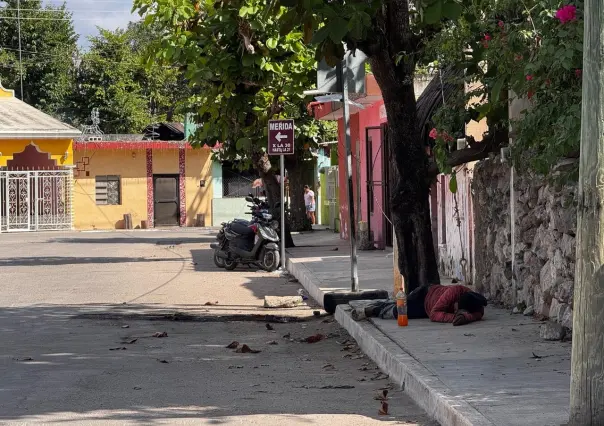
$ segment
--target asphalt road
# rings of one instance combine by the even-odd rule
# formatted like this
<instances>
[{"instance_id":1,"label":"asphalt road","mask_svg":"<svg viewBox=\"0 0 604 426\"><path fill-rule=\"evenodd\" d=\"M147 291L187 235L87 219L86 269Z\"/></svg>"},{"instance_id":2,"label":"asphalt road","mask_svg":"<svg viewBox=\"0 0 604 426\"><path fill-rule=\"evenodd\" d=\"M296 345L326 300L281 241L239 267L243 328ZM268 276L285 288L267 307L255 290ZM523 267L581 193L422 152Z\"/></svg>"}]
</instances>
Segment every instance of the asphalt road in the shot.
<instances>
[{"instance_id":1,"label":"asphalt road","mask_svg":"<svg viewBox=\"0 0 604 426\"><path fill-rule=\"evenodd\" d=\"M298 424L361 425L386 424L435 425L411 400L393 386L357 348L342 329L328 317L314 318L311 308L278 311L298 322L273 323L270 331L263 321L225 321L235 314L246 320L267 310L261 307L264 295L295 295L300 285L280 276L243 269L231 273L214 268L208 248L212 236L199 233L177 232L0 235L0 281L3 289L0 299L0 424L250 424L269 425ZM193 313L199 321L150 321L154 313L177 312ZM373 399L384 388L389 389L388 415L377 414L382 402ZM241 353L225 347L234 340L260 353ZM325 338L315 343L305 343L303 339L320 333ZM167 337L152 337L165 331Z\"/></svg>"}]
</instances>

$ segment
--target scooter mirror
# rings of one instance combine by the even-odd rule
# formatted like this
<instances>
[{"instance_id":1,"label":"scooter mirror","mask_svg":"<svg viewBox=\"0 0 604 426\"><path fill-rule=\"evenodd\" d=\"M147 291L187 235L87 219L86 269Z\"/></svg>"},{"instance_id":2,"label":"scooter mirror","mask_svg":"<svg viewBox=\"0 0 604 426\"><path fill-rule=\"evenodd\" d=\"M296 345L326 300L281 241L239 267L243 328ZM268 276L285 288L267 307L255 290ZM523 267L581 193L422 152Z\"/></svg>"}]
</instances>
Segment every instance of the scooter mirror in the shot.
<instances>
[{"instance_id":1,"label":"scooter mirror","mask_svg":"<svg viewBox=\"0 0 604 426\"><path fill-rule=\"evenodd\" d=\"M254 201L253 197L249 196L246 196L245 199L248 203L249 202L253 203Z\"/></svg>"}]
</instances>

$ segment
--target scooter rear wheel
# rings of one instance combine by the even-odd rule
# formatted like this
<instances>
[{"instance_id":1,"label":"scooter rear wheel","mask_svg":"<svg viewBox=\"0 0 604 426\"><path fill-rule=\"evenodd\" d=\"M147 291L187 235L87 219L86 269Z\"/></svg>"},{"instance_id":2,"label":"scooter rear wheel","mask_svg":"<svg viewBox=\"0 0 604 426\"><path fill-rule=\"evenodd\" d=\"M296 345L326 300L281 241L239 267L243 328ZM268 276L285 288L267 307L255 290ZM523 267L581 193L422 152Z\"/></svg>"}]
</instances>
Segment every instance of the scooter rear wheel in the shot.
<instances>
[{"instance_id":1,"label":"scooter rear wheel","mask_svg":"<svg viewBox=\"0 0 604 426\"><path fill-rule=\"evenodd\" d=\"M222 258L218 256L218 250L216 250L215 249L213 258L215 265L219 268L225 268L225 260Z\"/></svg>"},{"instance_id":2,"label":"scooter rear wheel","mask_svg":"<svg viewBox=\"0 0 604 426\"><path fill-rule=\"evenodd\" d=\"M263 249L262 254L261 260L263 268L268 272L273 272L279 268L280 260L280 253L276 250L271 250Z\"/></svg>"},{"instance_id":3,"label":"scooter rear wheel","mask_svg":"<svg viewBox=\"0 0 604 426\"><path fill-rule=\"evenodd\" d=\"M238 264L236 261L230 260L226 260L225 258L224 263L224 268L229 271L231 271L237 268Z\"/></svg>"}]
</instances>

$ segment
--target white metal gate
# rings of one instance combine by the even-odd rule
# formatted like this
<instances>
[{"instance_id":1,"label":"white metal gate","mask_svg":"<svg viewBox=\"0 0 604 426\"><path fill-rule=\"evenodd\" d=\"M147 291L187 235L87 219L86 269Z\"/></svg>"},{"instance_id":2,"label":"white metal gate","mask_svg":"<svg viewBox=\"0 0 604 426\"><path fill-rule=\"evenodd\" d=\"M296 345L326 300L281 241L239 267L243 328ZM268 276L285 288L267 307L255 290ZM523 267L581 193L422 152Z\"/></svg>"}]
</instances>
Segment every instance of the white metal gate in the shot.
<instances>
[{"instance_id":1,"label":"white metal gate","mask_svg":"<svg viewBox=\"0 0 604 426\"><path fill-rule=\"evenodd\" d=\"M72 217L73 209L72 200L73 174L71 168L62 170L0 171L0 232L36 231L45 230L72 230Z\"/></svg>"}]
</instances>

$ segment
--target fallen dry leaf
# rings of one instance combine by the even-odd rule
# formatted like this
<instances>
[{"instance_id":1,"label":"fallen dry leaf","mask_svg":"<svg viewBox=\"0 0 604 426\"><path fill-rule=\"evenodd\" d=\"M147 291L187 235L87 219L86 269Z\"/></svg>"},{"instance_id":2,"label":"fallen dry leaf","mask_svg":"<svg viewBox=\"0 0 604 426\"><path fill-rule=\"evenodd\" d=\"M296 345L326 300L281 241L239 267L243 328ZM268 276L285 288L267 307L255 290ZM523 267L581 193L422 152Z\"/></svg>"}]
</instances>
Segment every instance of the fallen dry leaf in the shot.
<instances>
[{"instance_id":1,"label":"fallen dry leaf","mask_svg":"<svg viewBox=\"0 0 604 426\"><path fill-rule=\"evenodd\" d=\"M22 358L13 358L13 360L23 362L33 361L34 359L30 357L24 357Z\"/></svg>"},{"instance_id":2,"label":"fallen dry leaf","mask_svg":"<svg viewBox=\"0 0 604 426\"><path fill-rule=\"evenodd\" d=\"M117 347L115 348L110 348L109 350L111 351L126 350L128 349L125 347Z\"/></svg>"},{"instance_id":3,"label":"fallen dry leaf","mask_svg":"<svg viewBox=\"0 0 604 426\"><path fill-rule=\"evenodd\" d=\"M315 343L325 339L325 336L321 334L315 334L317 335L310 336L303 340L307 343Z\"/></svg>"},{"instance_id":4,"label":"fallen dry leaf","mask_svg":"<svg viewBox=\"0 0 604 426\"><path fill-rule=\"evenodd\" d=\"M159 362L162 363L167 364L170 363L166 360L162 360L158 359Z\"/></svg>"},{"instance_id":5,"label":"fallen dry leaf","mask_svg":"<svg viewBox=\"0 0 604 426\"><path fill-rule=\"evenodd\" d=\"M376 400L383 401L387 401L388 399L388 392L390 392L386 389L384 389L373 398Z\"/></svg>"},{"instance_id":6,"label":"fallen dry leaf","mask_svg":"<svg viewBox=\"0 0 604 426\"><path fill-rule=\"evenodd\" d=\"M250 348L247 344L243 344L243 345L235 351L238 353L253 353L253 354L262 352L259 350L254 350Z\"/></svg>"},{"instance_id":7,"label":"fallen dry leaf","mask_svg":"<svg viewBox=\"0 0 604 426\"><path fill-rule=\"evenodd\" d=\"M129 325L124 325L120 328L126 329L129 328Z\"/></svg>"},{"instance_id":8,"label":"fallen dry leaf","mask_svg":"<svg viewBox=\"0 0 604 426\"><path fill-rule=\"evenodd\" d=\"M379 415L388 415L388 411L389 407L388 403L386 401L382 401L381 406L378 412Z\"/></svg>"},{"instance_id":9,"label":"fallen dry leaf","mask_svg":"<svg viewBox=\"0 0 604 426\"><path fill-rule=\"evenodd\" d=\"M217 305L220 303L217 301L215 302L207 302L203 305L208 306L212 306Z\"/></svg>"},{"instance_id":10,"label":"fallen dry leaf","mask_svg":"<svg viewBox=\"0 0 604 426\"><path fill-rule=\"evenodd\" d=\"M389 377L389 376L385 374L380 372L375 376L371 378L372 381L388 379Z\"/></svg>"},{"instance_id":11,"label":"fallen dry leaf","mask_svg":"<svg viewBox=\"0 0 604 426\"><path fill-rule=\"evenodd\" d=\"M133 343L137 342L138 339L136 338L128 341L126 341L120 342L123 344L135 344Z\"/></svg>"},{"instance_id":12,"label":"fallen dry leaf","mask_svg":"<svg viewBox=\"0 0 604 426\"><path fill-rule=\"evenodd\" d=\"M278 345L278 342L274 340L267 343L270 345Z\"/></svg>"},{"instance_id":13,"label":"fallen dry leaf","mask_svg":"<svg viewBox=\"0 0 604 426\"><path fill-rule=\"evenodd\" d=\"M274 330L274 328L271 324L267 323L265 325L267 330L272 331Z\"/></svg>"},{"instance_id":14,"label":"fallen dry leaf","mask_svg":"<svg viewBox=\"0 0 604 426\"><path fill-rule=\"evenodd\" d=\"M168 336L167 332L163 331L165 332L157 332L152 335L152 337L159 338L161 338L168 337Z\"/></svg>"},{"instance_id":15,"label":"fallen dry leaf","mask_svg":"<svg viewBox=\"0 0 604 426\"><path fill-rule=\"evenodd\" d=\"M324 369L331 370L335 370L335 366L332 364L327 364L322 367Z\"/></svg>"},{"instance_id":16,"label":"fallen dry leaf","mask_svg":"<svg viewBox=\"0 0 604 426\"><path fill-rule=\"evenodd\" d=\"M226 348L231 349L235 349L239 346L239 342L235 341L233 341L233 342L226 346Z\"/></svg>"}]
</instances>

